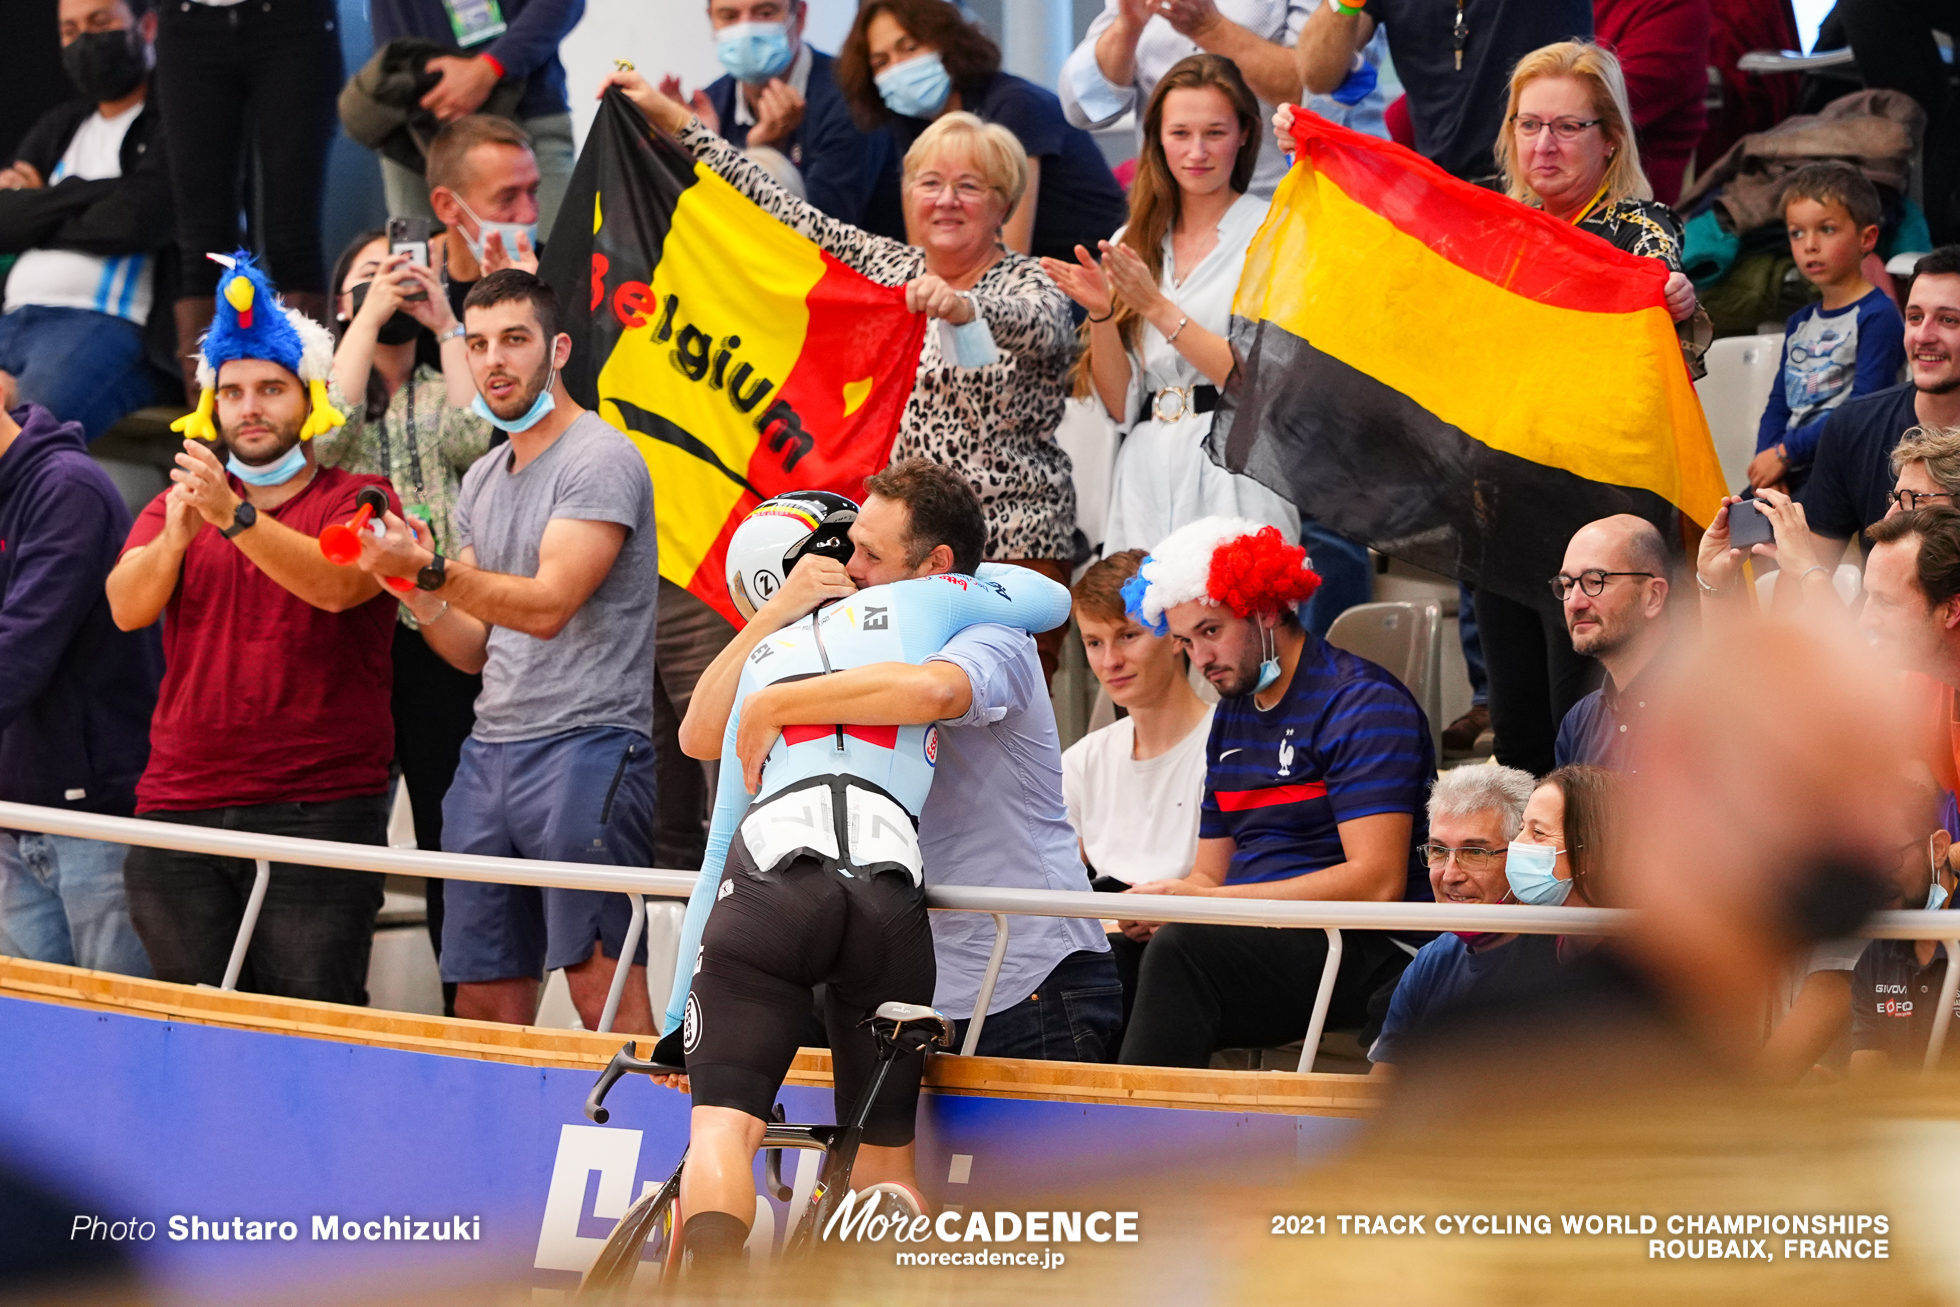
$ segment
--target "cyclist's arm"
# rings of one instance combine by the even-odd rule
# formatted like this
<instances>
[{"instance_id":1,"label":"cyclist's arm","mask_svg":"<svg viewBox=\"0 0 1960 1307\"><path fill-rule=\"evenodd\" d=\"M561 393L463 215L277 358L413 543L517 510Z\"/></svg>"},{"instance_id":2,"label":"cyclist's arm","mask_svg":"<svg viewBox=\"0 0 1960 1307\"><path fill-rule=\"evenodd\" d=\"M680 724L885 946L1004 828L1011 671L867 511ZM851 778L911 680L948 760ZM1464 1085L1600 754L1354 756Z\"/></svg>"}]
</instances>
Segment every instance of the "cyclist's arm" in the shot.
<instances>
[{"instance_id":1,"label":"cyclist's arm","mask_svg":"<svg viewBox=\"0 0 1960 1307\"><path fill-rule=\"evenodd\" d=\"M875 663L833 674L774 684L749 695L742 704L739 724L735 730L735 745L741 761L746 793L755 794L760 784L762 764L786 724L913 725L961 717L972 703L972 689L965 672L952 663L936 661L920 665L893 662Z\"/></svg>"},{"instance_id":2,"label":"cyclist's arm","mask_svg":"<svg viewBox=\"0 0 1960 1307\"><path fill-rule=\"evenodd\" d=\"M800 559L783 586L773 595L705 669L695 686L678 737L682 752L695 759L712 760L720 756L725 730L735 704L736 688L748 657L764 639L805 616L828 599L847 597L856 591L842 564L814 553Z\"/></svg>"},{"instance_id":3,"label":"cyclist's arm","mask_svg":"<svg viewBox=\"0 0 1960 1307\"><path fill-rule=\"evenodd\" d=\"M700 874L691 893L683 922L674 973L661 1032L666 1035L680 1026L700 943L720 883L731 838L748 806L750 796L742 789L740 763L733 744L737 721L729 721L721 757L718 788Z\"/></svg>"}]
</instances>

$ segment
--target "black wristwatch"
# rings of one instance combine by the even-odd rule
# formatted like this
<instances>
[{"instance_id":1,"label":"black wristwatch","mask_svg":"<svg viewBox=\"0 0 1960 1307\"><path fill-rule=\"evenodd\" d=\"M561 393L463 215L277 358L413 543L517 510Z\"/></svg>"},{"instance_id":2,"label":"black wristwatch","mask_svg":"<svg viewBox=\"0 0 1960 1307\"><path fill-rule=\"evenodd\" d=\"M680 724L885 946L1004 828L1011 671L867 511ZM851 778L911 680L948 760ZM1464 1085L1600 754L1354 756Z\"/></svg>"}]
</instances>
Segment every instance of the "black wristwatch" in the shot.
<instances>
[{"instance_id":1,"label":"black wristwatch","mask_svg":"<svg viewBox=\"0 0 1960 1307\"><path fill-rule=\"evenodd\" d=\"M415 583L420 590L432 592L441 588L446 581L445 558L439 553L435 553L430 563L419 570Z\"/></svg>"},{"instance_id":2,"label":"black wristwatch","mask_svg":"<svg viewBox=\"0 0 1960 1307\"><path fill-rule=\"evenodd\" d=\"M256 509L250 502L240 501L235 510L233 525L220 531L221 538L232 539L255 524L257 517Z\"/></svg>"}]
</instances>

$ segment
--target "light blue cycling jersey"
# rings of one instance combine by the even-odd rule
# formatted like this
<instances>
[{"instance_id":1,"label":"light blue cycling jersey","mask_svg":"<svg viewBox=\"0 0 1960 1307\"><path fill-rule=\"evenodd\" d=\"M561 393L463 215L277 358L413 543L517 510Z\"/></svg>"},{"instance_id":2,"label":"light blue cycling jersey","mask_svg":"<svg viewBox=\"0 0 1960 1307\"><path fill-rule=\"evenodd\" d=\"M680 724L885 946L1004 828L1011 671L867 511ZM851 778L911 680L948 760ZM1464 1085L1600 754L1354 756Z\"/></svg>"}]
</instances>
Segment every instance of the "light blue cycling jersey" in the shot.
<instances>
[{"instance_id":1,"label":"light blue cycling jersey","mask_svg":"<svg viewBox=\"0 0 1960 1307\"><path fill-rule=\"evenodd\" d=\"M933 778L937 743L935 726L788 726L767 756L759 794L748 794L735 745L741 705L750 693L774 683L884 662L923 663L966 626L991 621L1037 634L1066 622L1071 602L1068 589L1027 568L983 563L977 577L943 573L864 589L772 634L753 649L739 680L723 743L716 801L701 873L689 900L663 1033L680 1026L705 925L719 887L730 844L739 827L749 851L765 871L804 851L817 853L866 870L899 867L921 876L915 827ZM832 808L840 792L848 806L848 848L839 848ZM820 783L831 779L868 781L879 790L845 786L836 791Z\"/></svg>"}]
</instances>

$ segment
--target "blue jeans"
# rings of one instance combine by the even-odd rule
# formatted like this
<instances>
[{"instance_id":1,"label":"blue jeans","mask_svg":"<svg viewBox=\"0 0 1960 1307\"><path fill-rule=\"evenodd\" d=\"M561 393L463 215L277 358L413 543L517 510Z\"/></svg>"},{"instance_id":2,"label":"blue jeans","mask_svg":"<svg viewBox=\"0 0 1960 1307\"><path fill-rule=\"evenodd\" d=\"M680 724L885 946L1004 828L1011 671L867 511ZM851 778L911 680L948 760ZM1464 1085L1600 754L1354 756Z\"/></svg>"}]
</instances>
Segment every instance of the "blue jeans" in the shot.
<instances>
[{"instance_id":1,"label":"blue jeans","mask_svg":"<svg viewBox=\"0 0 1960 1307\"><path fill-rule=\"evenodd\" d=\"M1113 1062L1116 1038L1123 1022L1122 987L1110 952L1082 950L1063 958L1028 999L987 1017L975 1055L1084 1062ZM957 1020L954 1050L962 1049L969 1020Z\"/></svg>"},{"instance_id":2,"label":"blue jeans","mask_svg":"<svg viewBox=\"0 0 1960 1307\"><path fill-rule=\"evenodd\" d=\"M17 835L0 833L0 953L35 960L142 977L151 976L150 960L131 923L124 890L123 863L129 846L72 837L23 832Z\"/></svg>"},{"instance_id":3,"label":"blue jeans","mask_svg":"<svg viewBox=\"0 0 1960 1307\"><path fill-rule=\"evenodd\" d=\"M27 305L0 316L0 370L10 373L19 381L19 401L40 404L65 421L81 422L87 440L93 440L126 414L155 401L157 383L145 364L143 328L125 319L84 309ZM155 305L151 311L169 312L168 305Z\"/></svg>"},{"instance_id":4,"label":"blue jeans","mask_svg":"<svg viewBox=\"0 0 1960 1307\"><path fill-rule=\"evenodd\" d=\"M1317 637L1324 637L1336 618L1349 608L1371 601L1373 592L1372 564L1367 547L1340 536L1311 519L1302 516L1300 543L1306 546L1314 571L1321 576L1321 585L1299 614L1303 625Z\"/></svg>"}]
</instances>

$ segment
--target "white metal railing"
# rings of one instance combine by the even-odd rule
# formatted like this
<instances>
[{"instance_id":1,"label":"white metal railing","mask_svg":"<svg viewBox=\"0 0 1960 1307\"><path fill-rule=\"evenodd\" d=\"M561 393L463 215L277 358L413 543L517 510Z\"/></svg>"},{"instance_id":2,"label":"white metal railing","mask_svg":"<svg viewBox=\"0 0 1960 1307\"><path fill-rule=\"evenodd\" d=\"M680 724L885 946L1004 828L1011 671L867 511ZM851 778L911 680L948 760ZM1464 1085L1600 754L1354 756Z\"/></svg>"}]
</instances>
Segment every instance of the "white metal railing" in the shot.
<instances>
[{"instance_id":1,"label":"white metal railing","mask_svg":"<svg viewBox=\"0 0 1960 1307\"><path fill-rule=\"evenodd\" d=\"M1561 907L1245 899L1173 895L1122 897L1090 891L1046 891L967 886L928 886L925 899L930 910L986 913L994 918L997 934L961 1052L975 1051L1005 954L1011 915L1106 919L1122 910L1151 921L1325 930L1329 944L1299 1065L1301 1072L1312 1070L1342 954L1343 929L1431 932L1444 930L1600 936L1620 933L1631 914L1623 910ZM690 895L698 873L667 869L636 869L436 852L278 836L0 802L0 830L20 830L253 860L258 870L222 987L235 988L269 878L272 861L437 878L626 893L634 908L622 956L630 959L644 925L644 895L681 898ZM1960 912L1915 910L1876 913L1858 933L1863 938L1941 940L1947 951L1942 993L1923 1068L1933 1070L1943 1050L1960 982ZM610 1030L629 967L618 966L599 1029Z\"/></svg>"}]
</instances>

